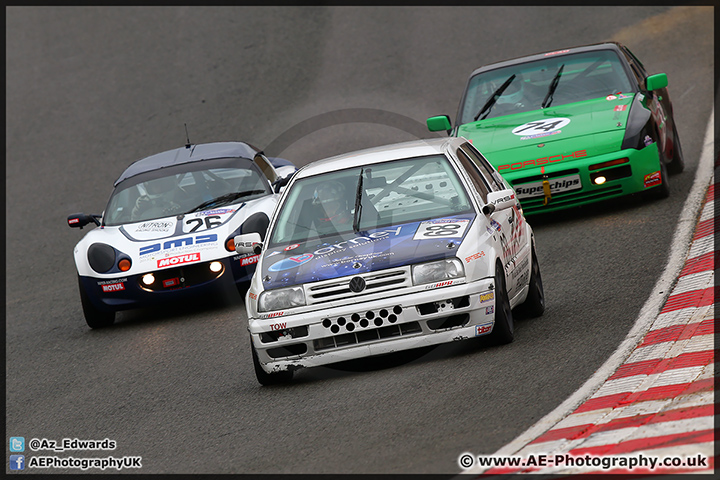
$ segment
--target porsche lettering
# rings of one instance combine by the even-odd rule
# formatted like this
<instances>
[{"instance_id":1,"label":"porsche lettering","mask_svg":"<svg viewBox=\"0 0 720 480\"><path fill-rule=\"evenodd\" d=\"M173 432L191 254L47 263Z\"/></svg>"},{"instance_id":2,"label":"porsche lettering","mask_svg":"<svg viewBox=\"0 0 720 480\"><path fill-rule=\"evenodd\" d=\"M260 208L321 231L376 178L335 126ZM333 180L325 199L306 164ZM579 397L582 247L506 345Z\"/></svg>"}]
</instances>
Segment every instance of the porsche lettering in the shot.
<instances>
[{"instance_id":1,"label":"porsche lettering","mask_svg":"<svg viewBox=\"0 0 720 480\"><path fill-rule=\"evenodd\" d=\"M563 161L569 159L575 159L582 158L587 156L587 151L583 149L571 153L567 155L562 154L545 157L508 164L498 166L498 171L502 172L504 170L517 170L532 165L537 166Z\"/></svg>"}]
</instances>

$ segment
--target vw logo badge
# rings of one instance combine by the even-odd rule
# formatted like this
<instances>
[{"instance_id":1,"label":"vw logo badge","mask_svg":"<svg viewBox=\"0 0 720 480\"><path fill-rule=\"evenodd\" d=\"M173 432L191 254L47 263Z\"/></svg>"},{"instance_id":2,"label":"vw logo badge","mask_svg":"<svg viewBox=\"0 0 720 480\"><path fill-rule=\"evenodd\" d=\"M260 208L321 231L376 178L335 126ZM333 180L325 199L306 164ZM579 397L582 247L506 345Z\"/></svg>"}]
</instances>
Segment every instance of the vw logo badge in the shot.
<instances>
[{"instance_id":1,"label":"vw logo badge","mask_svg":"<svg viewBox=\"0 0 720 480\"><path fill-rule=\"evenodd\" d=\"M358 276L351 279L349 285L350 290L356 293L358 293L364 290L366 286L365 280L361 277Z\"/></svg>"}]
</instances>

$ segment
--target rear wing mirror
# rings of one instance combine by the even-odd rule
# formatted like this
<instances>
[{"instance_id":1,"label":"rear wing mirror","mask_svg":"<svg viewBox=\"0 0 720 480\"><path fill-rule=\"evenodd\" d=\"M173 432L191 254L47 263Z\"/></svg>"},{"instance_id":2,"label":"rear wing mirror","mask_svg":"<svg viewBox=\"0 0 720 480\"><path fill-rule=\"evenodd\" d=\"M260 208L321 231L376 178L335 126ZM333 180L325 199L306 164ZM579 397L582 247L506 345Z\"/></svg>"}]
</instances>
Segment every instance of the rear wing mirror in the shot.
<instances>
[{"instance_id":1,"label":"rear wing mirror","mask_svg":"<svg viewBox=\"0 0 720 480\"><path fill-rule=\"evenodd\" d=\"M249 232L251 233L241 234L234 237L235 249L237 253L244 254L260 254L263 246L260 234L256 232Z\"/></svg>"},{"instance_id":2,"label":"rear wing mirror","mask_svg":"<svg viewBox=\"0 0 720 480\"><path fill-rule=\"evenodd\" d=\"M481 209L486 216L496 211L503 210L508 208L512 208L518 204L514 190L510 189L503 190L488 193L488 197L487 204Z\"/></svg>"},{"instance_id":3,"label":"rear wing mirror","mask_svg":"<svg viewBox=\"0 0 720 480\"><path fill-rule=\"evenodd\" d=\"M67 222L69 227L74 228L79 228L81 229L92 222L97 226L100 226L100 215L87 215L83 213L75 213L77 214L72 214L67 217Z\"/></svg>"}]
</instances>

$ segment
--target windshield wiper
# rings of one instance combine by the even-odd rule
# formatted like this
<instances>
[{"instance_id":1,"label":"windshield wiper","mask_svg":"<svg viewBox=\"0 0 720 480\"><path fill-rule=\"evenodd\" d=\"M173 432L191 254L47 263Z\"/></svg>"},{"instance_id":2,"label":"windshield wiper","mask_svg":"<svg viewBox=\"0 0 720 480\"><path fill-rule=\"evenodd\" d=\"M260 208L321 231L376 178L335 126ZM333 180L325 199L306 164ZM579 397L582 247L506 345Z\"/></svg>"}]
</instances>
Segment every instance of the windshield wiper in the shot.
<instances>
[{"instance_id":1,"label":"windshield wiper","mask_svg":"<svg viewBox=\"0 0 720 480\"><path fill-rule=\"evenodd\" d=\"M354 232L359 233L359 226L362 208L362 198L363 178L364 168L361 169L356 189L355 206L353 224L353 228Z\"/></svg>"},{"instance_id":2,"label":"windshield wiper","mask_svg":"<svg viewBox=\"0 0 720 480\"><path fill-rule=\"evenodd\" d=\"M564 63L559 68L554 77L550 85L547 93L541 105L541 108L545 108L549 106L553 99L553 95L556 89L560 79L560 77L564 68Z\"/></svg>"},{"instance_id":3,"label":"windshield wiper","mask_svg":"<svg viewBox=\"0 0 720 480\"><path fill-rule=\"evenodd\" d=\"M492 107L505 90L515 78L517 75L513 74L499 87L493 92L478 113L474 118L476 122L483 113L487 112L484 118L486 117Z\"/></svg>"},{"instance_id":4,"label":"windshield wiper","mask_svg":"<svg viewBox=\"0 0 720 480\"><path fill-rule=\"evenodd\" d=\"M265 190L250 190L252 191L234 192L228 193L204 202L188 211L185 213L192 213L204 210L212 206L220 206L229 204L235 200L249 195L265 193Z\"/></svg>"}]
</instances>

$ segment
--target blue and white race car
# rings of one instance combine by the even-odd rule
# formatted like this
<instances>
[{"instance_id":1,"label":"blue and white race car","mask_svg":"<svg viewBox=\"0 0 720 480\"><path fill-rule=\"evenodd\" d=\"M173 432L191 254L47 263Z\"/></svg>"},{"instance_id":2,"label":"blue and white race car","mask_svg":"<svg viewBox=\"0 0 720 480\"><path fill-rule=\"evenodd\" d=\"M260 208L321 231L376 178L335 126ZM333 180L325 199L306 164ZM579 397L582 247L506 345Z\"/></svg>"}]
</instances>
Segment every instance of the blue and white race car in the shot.
<instances>
[{"instance_id":1,"label":"blue and white race car","mask_svg":"<svg viewBox=\"0 0 720 480\"><path fill-rule=\"evenodd\" d=\"M410 142L351 153L312 163L300 169L289 183L274 214L265 239L256 233L243 233L235 238L237 252L261 254L245 301L256 377L262 385L291 380L296 369L489 335L499 344L514 340L513 308L529 316L540 316L545 309L544 294L532 228L527 224L512 188L465 138L451 138Z\"/></svg>"},{"instance_id":2,"label":"blue and white race car","mask_svg":"<svg viewBox=\"0 0 720 480\"><path fill-rule=\"evenodd\" d=\"M220 142L187 146L154 155L132 163L117 179L103 215L72 214L67 219L69 227L82 228L91 223L97 227L87 233L74 249L81 301L86 322L92 329L112 325L117 311L147 306L195 293L204 293L216 288L221 281L233 281L241 292L254 272L258 255L237 254L233 238L239 234L253 232L263 238L282 189L298 168L285 159L268 158L259 150L243 142Z\"/></svg>"}]
</instances>

